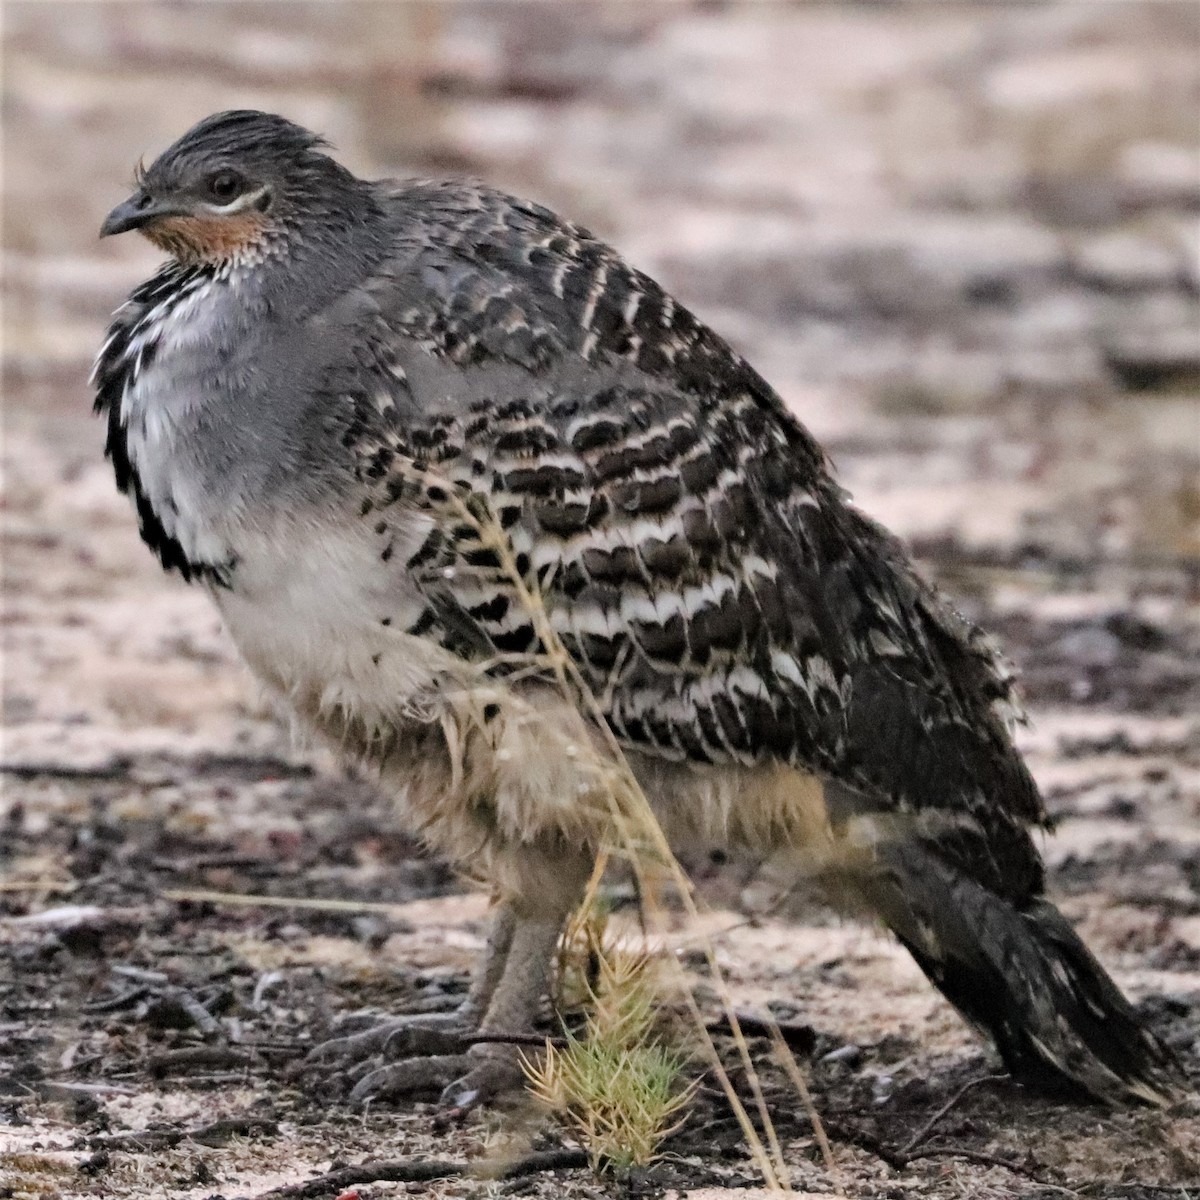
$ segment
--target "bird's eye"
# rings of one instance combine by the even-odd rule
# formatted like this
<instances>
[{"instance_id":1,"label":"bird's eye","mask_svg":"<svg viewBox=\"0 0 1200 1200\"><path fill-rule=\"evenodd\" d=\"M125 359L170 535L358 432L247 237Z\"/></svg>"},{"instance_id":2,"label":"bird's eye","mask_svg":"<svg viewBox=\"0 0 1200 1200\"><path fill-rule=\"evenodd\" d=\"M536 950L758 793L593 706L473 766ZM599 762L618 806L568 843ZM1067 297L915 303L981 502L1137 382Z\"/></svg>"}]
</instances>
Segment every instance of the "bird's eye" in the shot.
<instances>
[{"instance_id":1,"label":"bird's eye","mask_svg":"<svg viewBox=\"0 0 1200 1200\"><path fill-rule=\"evenodd\" d=\"M220 171L211 176L207 182L207 187L211 196L220 203L228 203L238 196L244 189L244 182L241 176L232 171Z\"/></svg>"}]
</instances>

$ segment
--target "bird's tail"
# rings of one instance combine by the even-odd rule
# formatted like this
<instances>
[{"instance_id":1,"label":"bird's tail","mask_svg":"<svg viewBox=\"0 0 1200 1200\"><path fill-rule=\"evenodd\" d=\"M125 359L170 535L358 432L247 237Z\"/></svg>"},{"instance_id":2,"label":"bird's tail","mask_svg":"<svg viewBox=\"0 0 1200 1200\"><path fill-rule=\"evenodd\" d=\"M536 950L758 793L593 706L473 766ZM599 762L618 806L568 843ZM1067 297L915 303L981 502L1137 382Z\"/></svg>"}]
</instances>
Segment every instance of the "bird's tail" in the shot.
<instances>
[{"instance_id":1,"label":"bird's tail","mask_svg":"<svg viewBox=\"0 0 1200 1200\"><path fill-rule=\"evenodd\" d=\"M1040 895L1020 905L986 887L939 853L935 844L915 839L894 841L879 848L875 868L861 886L861 896L888 925L932 981L969 1022L992 1039L1012 1076L1039 1090L1085 1096L1110 1103L1134 1099L1156 1104L1167 1104L1179 1088L1179 1069L1169 1050L1146 1029L1120 991L1059 911Z\"/></svg>"}]
</instances>

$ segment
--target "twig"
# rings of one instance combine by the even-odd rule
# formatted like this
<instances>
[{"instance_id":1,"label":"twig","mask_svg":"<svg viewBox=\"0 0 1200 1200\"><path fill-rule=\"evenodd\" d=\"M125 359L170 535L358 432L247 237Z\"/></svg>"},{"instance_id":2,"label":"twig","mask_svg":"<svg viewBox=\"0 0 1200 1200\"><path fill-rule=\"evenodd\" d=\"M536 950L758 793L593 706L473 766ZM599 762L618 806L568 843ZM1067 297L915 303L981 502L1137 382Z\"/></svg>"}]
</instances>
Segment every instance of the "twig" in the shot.
<instances>
[{"instance_id":1,"label":"twig","mask_svg":"<svg viewBox=\"0 0 1200 1200\"><path fill-rule=\"evenodd\" d=\"M345 913L377 913L398 917L407 910L401 905L378 902L343 900L328 898L302 897L284 897L225 892L201 889L168 889L159 893L163 899L179 902L208 903L231 906L252 906L300 909Z\"/></svg>"},{"instance_id":2,"label":"twig","mask_svg":"<svg viewBox=\"0 0 1200 1200\"><path fill-rule=\"evenodd\" d=\"M901 1149L900 1154L909 1155L921 1141L922 1142L942 1118L953 1109L970 1090L977 1086L987 1083L1005 1080L1008 1076L1000 1074L993 1074L977 1078L967 1083L930 1117L926 1124L919 1129Z\"/></svg>"},{"instance_id":3,"label":"twig","mask_svg":"<svg viewBox=\"0 0 1200 1200\"><path fill-rule=\"evenodd\" d=\"M117 1084L102 1082L95 1083L51 1080L45 1080L34 1085L37 1092L44 1097L50 1099L68 1098L79 1095L113 1095L134 1096L140 1094L138 1088Z\"/></svg>"},{"instance_id":4,"label":"twig","mask_svg":"<svg viewBox=\"0 0 1200 1200\"><path fill-rule=\"evenodd\" d=\"M864 1130L827 1118L827 1128L834 1138L856 1146L877 1157L894 1169L904 1172L913 1162L933 1158L957 1157L989 1166L1001 1167L1017 1175L1029 1179L1042 1187L1072 1195L1079 1193L1047 1179L1036 1167L1030 1167L1018 1161L963 1147L937 1146L917 1150L910 1154L888 1145Z\"/></svg>"},{"instance_id":5,"label":"twig","mask_svg":"<svg viewBox=\"0 0 1200 1200\"><path fill-rule=\"evenodd\" d=\"M833 1182L836 1194L840 1197L846 1196L842 1175L834 1157L829 1140L805 1079L789 1047L777 1025L771 1029L771 1038L777 1057L802 1100L821 1154L827 1173Z\"/></svg>"},{"instance_id":6,"label":"twig","mask_svg":"<svg viewBox=\"0 0 1200 1200\"><path fill-rule=\"evenodd\" d=\"M169 976L164 972L147 969L130 964L116 962L109 965L110 971L114 974L143 983L153 985L163 985L169 982Z\"/></svg>"},{"instance_id":7,"label":"twig","mask_svg":"<svg viewBox=\"0 0 1200 1200\"><path fill-rule=\"evenodd\" d=\"M252 1066L258 1062L258 1055L244 1049L228 1046L205 1045L165 1052L149 1056L146 1066L152 1075L161 1076L175 1069L199 1067L206 1068L227 1068Z\"/></svg>"},{"instance_id":8,"label":"twig","mask_svg":"<svg viewBox=\"0 0 1200 1200\"><path fill-rule=\"evenodd\" d=\"M185 1141L191 1141L211 1147L225 1146L232 1137L260 1133L271 1136L278 1132L278 1126L274 1121L258 1118L221 1118L197 1129L180 1129L150 1130L128 1134L88 1137L86 1144L90 1149L143 1151L171 1148Z\"/></svg>"},{"instance_id":9,"label":"twig","mask_svg":"<svg viewBox=\"0 0 1200 1200\"><path fill-rule=\"evenodd\" d=\"M173 989L173 994L168 994L168 998L175 1000L192 1023L206 1040L224 1039L224 1032L220 1024L195 996L183 989Z\"/></svg>"},{"instance_id":10,"label":"twig","mask_svg":"<svg viewBox=\"0 0 1200 1200\"><path fill-rule=\"evenodd\" d=\"M81 1011L91 1014L113 1013L133 1006L149 994L150 988L143 983L113 996L85 1003L81 1007Z\"/></svg>"},{"instance_id":11,"label":"twig","mask_svg":"<svg viewBox=\"0 0 1200 1200\"><path fill-rule=\"evenodd\" d=\"M95 905L60 905L22 916L0 917L0 925L18 929L43 929L57 931L70 931L78 929L89 928L101 931L116 927L138 927L144 923L146 910L139 907L108 908Z\"/></svg>"},{"instance_id":12,"label":"twig","mask_svg":"<svg viewBox=\"0 0 1200 1200\"><path fill-rule=\"evenodd\" d=\"M122 781L138 775L141 783L159 786L175 783L185 775L189 777L240 774L251 779L272 778L308 778L314 774L310 764L292 762L272 755L202 754L192 757L170 754L159 754L140 760L125 756L115 757L104 763L88 765L53 762L0 762L0 774L26 780L53 778L85 782ZM138 773L160 765L178 768L180 773L141 777Z\"/></svg>"},{"instance_id":13,"label":"twig","mask_svg":"<svg viewBox=\"0 0 1200 1200\"><path fill-rule=\"evenodd\" d=\"M118 759L108 763L91 767L60 763L0 763L0 774L24 780L43 778L67 779L90 782L95 781L121 780L128 777L133 767L132 760Z\"/></svg>"},{"instance_id":14,"label":"twig","mask_svg":"<svg viewBox=\"0 0 1200 1200\"><path fill-rule=\"evenodd\" d=\"M743 1035L749 1037L774 1037L776 1029L788 1047L803 1055L811 1054L816 1042L816 1032L810 1024L795 1022L778 1022L749 1013L738 1011L736 1016ZM716 1034L727 1034L732 1032L728 1018L724 1015L707 1024L708 1032Z\"/></svg>"},{"instance_id":15,"label":"twig","mask_svg":"<svg viewBox=\"0 0 1200 1200\"><path fill-rule=\"evenodd\" d=\"M921 1159L947 1157L959 1157L982 1165L1000 1167L1036 1183L1040 1186L1072 1195L1078 1195L1075 1191L1050 1181L1038 1170L1011 1159L965 1148L945 1146L919 1150L907 1158L907 1164Z\"/></svg>"},{"instance_id":16,"label":"twig","mask_svg":"<svg viewBox=\"0 0 1200 1200\"><path fill-rule=\"evenodd\" d=\"M905 1170L910 1162L909 1157L890 1147L866 1131L843 1123L827 1115L824 1122L828 1133L841 1142L856 1146L880 1159L895 1170Z\"/></svg>"},{"instance_id":17,"label":"twig","mask_svg":"<svg viewBox=\"0 0 1200 1200\"><path fill-rule=\"evenodd\" d=\"M190 871L200 871L218 869L244 869L248 870L263 869L275 870L277 865L266 860L260 856L229 852L202 854L177 859L161 856L150 859L150 864L154 869L179 873Z\"/></svg>"},{"instance_id":18,"label":"twig","mask_svg":"<svg viewBox=\"0 0 1200 1200\"><path fill-rule=\"evenodd\" d=\"M7 893L34 892L42 892L48 894L69 894L77 889L79 885L75 880L63 881L45 878L36 878L32 879L10 879L0 880L0 892Z\"/></svg>"},{"instance_id":19,"label":"twig","mask_svg":"<svg viewBox=\"0 0 1200 1200\"><path fill-rule=\"evenodd\" d=\"M254 1200L301 1200L305 1198L326 1197L340 1189L378 1182L426 1182L474 1175L482 1178L511 1179L547 1171L584 1168L589 1164L585 1150L561 1149L533 1154L507 1163L437 1161L415 1162L393 1161L374 1161L337 1169L297 1184L280 1187L259 1195Z\"/></svg>"}]
</instances>

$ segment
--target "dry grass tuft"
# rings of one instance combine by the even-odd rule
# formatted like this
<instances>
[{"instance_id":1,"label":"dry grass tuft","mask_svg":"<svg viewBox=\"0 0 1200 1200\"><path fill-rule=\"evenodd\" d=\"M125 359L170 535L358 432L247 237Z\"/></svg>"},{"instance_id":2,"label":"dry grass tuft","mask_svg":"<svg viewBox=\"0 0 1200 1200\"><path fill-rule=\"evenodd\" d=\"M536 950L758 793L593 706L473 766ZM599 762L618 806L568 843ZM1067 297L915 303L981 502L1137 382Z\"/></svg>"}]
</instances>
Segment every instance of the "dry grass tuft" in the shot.
<instances>
[{"instance_id":1,"label":"dry grass tuft","mask_svg":"<svg viewBox=\"0 0 1200 1200\"><path fill-rule=\"evenodd\" d=\"M548 1047L543 1065L529 1067L530 1079L550 1103L569 1114L584 1138L596 1161L635 1162L634 1155L652 1155L692 1090L675 1084L683 1059L634 1019L642 1006L654 1010L648 975L643 972L631 974L600 952L598 999L607 987L615 993L605 1006L597 1005L582 1039L569 1039L565 1050ZM645 929L663 931L667 924L658 896L665 886L675 891L685 913L694 920L700 916L690 881L677 859L593 692L552 626L541 588L518 568L509 539L484 497L444 480L459 517L476 528L481 545L492 551L532 622L544 653L529 657L529 671L553 683L575 707L584 726L596 736L581 738L580 746L603 787L608 844L603 847L583 904L584 912L593 907L608 855L628 861L640 891ZM720 1000L752 1100L758 1128L734 1086L707 1029L703 1013L676 957L666 956L662 963L673 968L700 1050L736 1118L767 1188L790 1193L789 1171L716 951L707 938L702 945L712 984ZM836 1193L844 1196L839 1171L798 1067L780 1036L773 1039L816 1131Z\"/></svg>"},{"instance_id":2,"label":"dry grass tuft","mask_svg":"<svg viewBox=\"0 0 1200 1200\"><path fill-rule=\"evenodd\" d=\"M662 1140L682 1123L680 1113L693 1094L694 1083L680 1083L686 1056L658 1029L659 989L654 978L653 960L646 954L604 945L589 938L588 962L595 964L597 978L590 990L590 1009L582 1037L567 1032L565 1048L549 1045L540 1061L525 1060L524 1066L532 1093L542 1104L563 1117L587 1152L594 1169L640 1166L651 1162ZM587 937L597 926L583 925Z\"/></svg>"}]
</instances>

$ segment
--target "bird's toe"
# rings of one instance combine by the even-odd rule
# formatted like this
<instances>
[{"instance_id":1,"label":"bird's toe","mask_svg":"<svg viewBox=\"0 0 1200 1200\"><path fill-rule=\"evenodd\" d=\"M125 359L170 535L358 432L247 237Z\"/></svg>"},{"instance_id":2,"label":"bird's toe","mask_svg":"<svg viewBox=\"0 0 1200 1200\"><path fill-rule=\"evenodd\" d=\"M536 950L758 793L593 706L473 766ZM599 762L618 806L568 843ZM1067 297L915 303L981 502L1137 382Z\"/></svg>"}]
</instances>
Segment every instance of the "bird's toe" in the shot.
<instances>
[{"instance_id":1,"label":"bird's toe","mask_svg":"<svg viewBox=\"0 0 1200 1200\"><path fill-rule=\"evenodd\" d=\"M426 1057L413 1057L371 1069L358 1080L351 1090L348 1098L351 1105L356 1106L379 1100L391 1100L419 1094L443 1091L454 1085L450 1082L472 1066L473 1060L464 1054Z\"/></svg>"},{"instance_id":2,"label":"bird's toe","mask_svg":"<svg viewBox=\"0 0 1200 1200\"><path fill-rule=\"evenodd\" d=\"M485 1057L474 1056L469 1059L470 1068L466 1073L450 1082L441 1093L440 1102L441 1107L465 1110L481 1105L501 1102L523 1094L525 1079L519 1060L511 1056L490 1055Z\"/></svg>"},{"instance_id":3,"label":"bird's toe","mask_svg":"<svg viewBox=\"0 0 1200 1200\"><path fill-rule=\"evenodd\" d=\"M454 1014L429 1014L389 1020L360 1033L330 1039L313 1048L304 1059L304 1066L351 1066L379 1060L391 1061L413 1057L461 1053L470 1035L469 1028Z\"/></svg>"}]
</instances>

